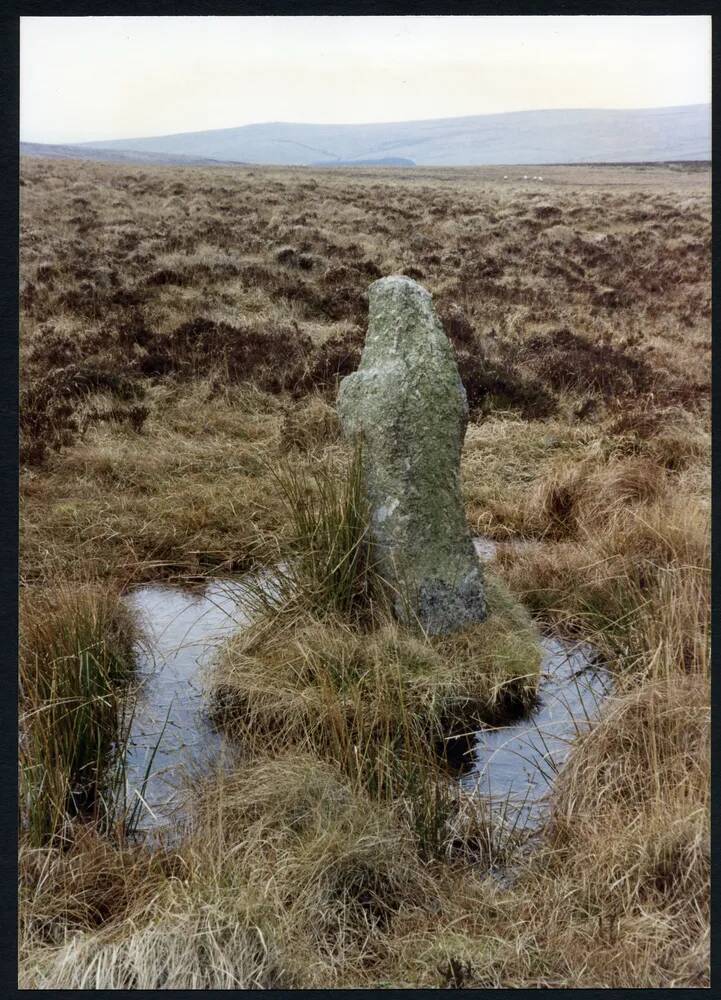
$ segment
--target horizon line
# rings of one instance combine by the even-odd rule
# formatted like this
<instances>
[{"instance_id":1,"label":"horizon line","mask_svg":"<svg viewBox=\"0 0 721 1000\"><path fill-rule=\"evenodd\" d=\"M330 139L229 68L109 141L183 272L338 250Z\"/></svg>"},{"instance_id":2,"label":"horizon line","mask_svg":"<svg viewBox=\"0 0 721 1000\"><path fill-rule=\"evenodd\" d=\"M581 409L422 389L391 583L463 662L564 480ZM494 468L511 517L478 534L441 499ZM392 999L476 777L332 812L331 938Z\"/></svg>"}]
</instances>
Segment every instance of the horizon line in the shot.
<instances>
[{"instance_id":1,"label":"horizon line","mask_svg":"<svg viewBox=\"0 0 721 1000\"><path fill-rule=\"evenodd\" d=\"M475 114L436 116L425 118L396 119L387 121L333 122L293 121L285 120L267 120L251 122L235 125L201 129L193 128L182 131L166 132L156 132L146 135L135 135L123 137L87 140L56 140L52 142L36 139L24 139L20 137L19 141L47 145L92 146L98 142L119 142L152 139L162 139L197 133L233 131L243 128L262 126L297 125L309 127L347 128L380 125L394 125L417 124L425 122L455 120L528 114L541 114L557 112L613 112L617 113L703 107L711 108L711 100L674 105L653 105L622 108L616 107L590 107L530 108L508 111L482 112Z\"/></svg>"}]
</instances>

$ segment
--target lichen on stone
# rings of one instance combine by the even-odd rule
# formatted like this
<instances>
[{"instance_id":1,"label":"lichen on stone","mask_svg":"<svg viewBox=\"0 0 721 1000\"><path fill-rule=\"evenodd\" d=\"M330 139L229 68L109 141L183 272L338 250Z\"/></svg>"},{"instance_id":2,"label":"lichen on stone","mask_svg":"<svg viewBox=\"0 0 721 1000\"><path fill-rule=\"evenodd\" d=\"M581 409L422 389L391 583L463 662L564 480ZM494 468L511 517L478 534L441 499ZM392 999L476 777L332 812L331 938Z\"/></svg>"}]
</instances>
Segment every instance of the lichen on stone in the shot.
<instances>
[{"instance_id":1,"label":"lichen on stone","mask_svg":"<svg viewBox=\"0 0 721 1000\"><path fill-rule=\"evenodd\" d=\"M437 317L429 291L405 276L392 276L375 281L369 288L369 325L359 369L341 382L337 407L344 433L350 440L362 440L364 481L371 512L371 535L378 565L392 592L395 614L404 623L416 622L429 634L444 634L485 619L487 612L481 569L466 522L460 490L460 453L468 419L467 400L450 344Z\"/></svg>"}]
</instances>

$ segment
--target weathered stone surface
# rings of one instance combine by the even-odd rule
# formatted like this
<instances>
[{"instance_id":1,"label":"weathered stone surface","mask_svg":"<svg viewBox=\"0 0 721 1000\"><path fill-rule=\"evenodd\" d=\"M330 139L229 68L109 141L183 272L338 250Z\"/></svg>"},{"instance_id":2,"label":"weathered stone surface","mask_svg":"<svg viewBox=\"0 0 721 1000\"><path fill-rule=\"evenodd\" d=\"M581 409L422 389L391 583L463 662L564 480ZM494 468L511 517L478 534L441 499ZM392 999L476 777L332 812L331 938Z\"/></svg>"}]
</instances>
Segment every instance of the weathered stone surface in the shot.
<instances>
[{"instance_id":1,"label":"weathered stone surface","mask_svg":"<svg viewBox=\"0 0 721 1000\"><path fill-rule=\"evenodd\" d=\"M449 633L487 617L481 571L465 518L460 491L460 454L468 417L466 396L448 340L437 318L429 291L405 276L390 276L374 282L369 289L369 325L359 369L341 382L338 409L345 436L353 440L362 437L365 484L371 508L371 534L382 573L394 589L395 614L404 622L418 621L429 634Z\"/></svg>"}]
</instances>

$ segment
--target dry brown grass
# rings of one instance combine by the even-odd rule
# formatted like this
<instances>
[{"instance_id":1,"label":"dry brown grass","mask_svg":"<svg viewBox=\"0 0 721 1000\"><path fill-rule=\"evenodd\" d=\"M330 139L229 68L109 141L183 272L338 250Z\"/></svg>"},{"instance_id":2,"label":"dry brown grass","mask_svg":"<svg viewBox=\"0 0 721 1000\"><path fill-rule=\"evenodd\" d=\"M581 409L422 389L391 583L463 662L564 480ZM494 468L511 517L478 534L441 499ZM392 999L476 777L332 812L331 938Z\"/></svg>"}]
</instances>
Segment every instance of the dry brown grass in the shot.
<instances>
[{"instance_id":1,"label":"dry brown grass","mask_svg":"<svg viewBox=\"0 0 721 1000\"><path fill-rule=\"evenodd\" d=\"M69 839L68 826L77 818L105 831L115 827L123 808L115 793L124 776L123 755L126 732L123 710L127 700L126 689L133 676L135 663L134 642L137 638L136 624L117 591L90 583L82 586L77 581L35 590L25 590L21 595L21 640L19 654L20 721L19 780L23 837L35 848Z\"/></svg>"},{"instance_id":2,"label":"dry brown grass","mask_svg":"<svg viewBox=\"0 0 721 1000\"><path fill-rule=\"evenodd\" d=\"M521 854L481 813L451 797L432 803L427 786L388 802L346 766L349 741L303 740L289 751L288 721L348 737L347 706L371 704L373 671L390 661L425 665L408 697L413 719L438 697L445 663L459 669L470 650L441 649L388 628L365 636L333 616L299 619L275 633L248 632L232 643L224 664L264 728L256 733L244 765L201 789L191 831L176 849L156 853L80 830L67 848L22 849L21 983L27 987L656 987L708 985L710 202L708 173L656 167L549 168L542 187L503 182L504 169L384 171L142 168L32 160L23 161L21 261L22 577L37 597L91 576L113 589L139 579L198 577L264 563L293 532L273 474L282 459L304 473L337 474L349 460L332 411L337 380L357 366L365 328L367 285L381 274L406 272L431 290L455 349L473 412L462 457L464 498L472 528L499 541L495 572L546 624L593 642L613 658L617 687L600 724L577 745L559 781L552 824L534 855ZM490 869L507 864L513 881L499 884Z\"/></svg>"},{"instance_id":3,"label":"dry brown grass","mask_svg":"<svg viewBox=\"0 0 721 1000\"><path fill-rule=\"evenodd\" d=\"M504 714L519 714L535 697L540 654L535 627L499 581L487 577L486 586L490 612L487 621L458 636L433 638L417 635L384 618L370 630L360 630L345 618L334 616L321 620L312 613L297 608L266 614L227 643L216 664L212 681L220 718L245 742L302 743L345 763L351 776L364 770L364 756L400 751L408 739L441 744L444 738L467 732L483 721L494 721Z\"/></svg>"},{"instance_id":4,"label":"dry brown grass","mask_svg":"<svg viewBox=\"0 0 721 1000\"><path fill-rule=\"evenodd\" d=\"M176 443L164 431L175 422L168 392L183 404L192 397L192 421L183 428L185 445L214 450L216 415L239 385L249 384L272 394L322 392L331 402L338 378L355 367L362 344L368 281L390 271L414 272L432 291L453 341L474 414L515 413L533 422L557 412L561 425L593 429L604 412L623 423L624 444L645 450L653 462L679 468L699 451L676 414L704 410L708 401L709 239L707 175L664 170L551 168L542 191L501 184L502 171L419 171L411 175L379 171L324 173L316 180L309 170L231 170L145 169L31 160L22 163L22 447L28 466L22 482L39 517L53 516L32 469L45 462L41 484L52 483L58 449L126 437L130 450L161 456ZM131 561L161 564L171 548L184 554L170 570L185 572L239 560L213 529L224 516L200 501L207 516L176 526L173 537L155 537L142 488L122 483L129 503L138 508L138 518L116 526L101 512L89 531L135 539L151 531L139 552L106 562L103 572L123 574ZM191 510L217 477L209 463L207 478L195 469ZM26 573L38 563L32 537L33 515L27 529ZM284 414L284 441L290 446L298 421L292 408ZM267 493L261 483L247 483L253 493ZM274 435L265 435L260 446L274 445ZM232 439L242 434L240 413Z\"/></svg>"}]
</instances>

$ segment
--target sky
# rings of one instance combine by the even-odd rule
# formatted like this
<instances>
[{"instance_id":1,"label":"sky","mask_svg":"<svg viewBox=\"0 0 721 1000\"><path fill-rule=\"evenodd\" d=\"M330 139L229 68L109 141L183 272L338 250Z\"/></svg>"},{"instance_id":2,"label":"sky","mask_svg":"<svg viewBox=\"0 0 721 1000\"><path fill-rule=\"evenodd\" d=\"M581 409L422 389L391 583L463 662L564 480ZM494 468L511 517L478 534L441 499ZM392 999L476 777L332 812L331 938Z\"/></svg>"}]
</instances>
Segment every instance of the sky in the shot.
<instances>
[{"instance_id":1,"label":"sky","mask_svg":"<svg viewBox=\"0 0 721 1000\"><path fill-rule=\"evenodd\" d=\"M21 17L20 132L23 141L58 143L149 136L274 121L326 123L384 122L551 108L637 108L701 103L711 101L711 19L707 16L588 16L218 17Z\"/></svg>"}]
</instances>

